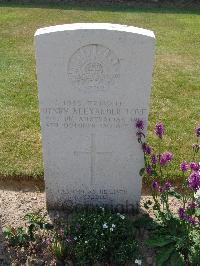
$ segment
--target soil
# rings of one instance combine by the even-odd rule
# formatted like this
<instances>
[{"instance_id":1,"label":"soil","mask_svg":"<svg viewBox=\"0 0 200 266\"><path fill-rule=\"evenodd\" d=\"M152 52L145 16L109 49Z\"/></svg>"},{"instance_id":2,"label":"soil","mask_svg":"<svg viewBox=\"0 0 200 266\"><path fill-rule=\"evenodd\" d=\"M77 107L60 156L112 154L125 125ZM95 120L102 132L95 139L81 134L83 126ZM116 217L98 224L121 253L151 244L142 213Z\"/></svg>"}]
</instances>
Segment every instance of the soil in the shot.
<instances>
[{"instance_id":1,"label":"soil","mask_svg":"<svg viewBox=\"0 0 200 266\"><path fill-rule=\"evenodd\" d=\"M34 256L27 256L26 251L22 248L19 252L12 248L8 248L2 233L2 229L7 226L10 225L15 227L24 226L25 223L23 219L25 214L32 212L40 211L42 214L46 214L50 222L54 222L55 217L66 215L62 212L54 211L47 211L45 200L44 184L42 181L24 180L20 181L18 180L6 179L2 179L0 182L0 247L0 265L46 265L50 266L55 264L56 266L55 259L48 254L42 258ZM148 238L148 232L144 231L138 235L138 239L140 244L140 248L142 253L145 258L145 262L144 265L155 265L155 259L154 252L150 249L146 248L144 244L144 240ZM144 203L148 200L152 199L147 190L143 189L142 195L140 203L140 215L147 212L144 207ZM176 211L180 203L174 198L170 198L170 204L175 211ZM148 211L149 215L153 217L153 211Z\"/></svg>"}]
</instances>

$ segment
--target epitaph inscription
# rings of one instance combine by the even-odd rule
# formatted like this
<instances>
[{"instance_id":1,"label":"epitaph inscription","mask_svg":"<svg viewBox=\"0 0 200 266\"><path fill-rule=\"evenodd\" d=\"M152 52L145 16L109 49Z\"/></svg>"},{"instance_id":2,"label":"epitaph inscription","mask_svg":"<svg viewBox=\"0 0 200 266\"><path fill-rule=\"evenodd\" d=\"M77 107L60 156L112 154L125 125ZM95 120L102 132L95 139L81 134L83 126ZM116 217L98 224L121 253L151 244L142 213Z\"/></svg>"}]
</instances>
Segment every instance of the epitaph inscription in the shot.
<instances>
[{"instance_id":1,"label":"epitaph inscription","mask_svg":"<svg viewBox=\"0 0 200 266\"><path fill-rule=\"evenodd\" d=\"M127 189L122 186L123 187L117 188L103 188L86 190L81 188L77 188L71 189L73 188L58 189L60 197L61 198L65 198L69 206L69 202L71 202L73 207L75 201L78 205L79 202L91 203L93 201L95 201L101 204L101 206L109 202L111 205L113 201L112 196L119 197L123 197L127 195Z\"/></svg>"},{"instance_id":2,"label":"epitaph inscription","mask_svg":"<svg viewBox=\"0 0 200 266\"><path fill-rule=\"evenodd\" d=\"M114 84L117 79L119 79L120 74L120 61L112 50L99 44L89 44L78 49L70 58L68 64L68 75L73 87L81 90L82 91L90 92L101 90L107 90L110 86Z\"/></svg>"}]
</instances>

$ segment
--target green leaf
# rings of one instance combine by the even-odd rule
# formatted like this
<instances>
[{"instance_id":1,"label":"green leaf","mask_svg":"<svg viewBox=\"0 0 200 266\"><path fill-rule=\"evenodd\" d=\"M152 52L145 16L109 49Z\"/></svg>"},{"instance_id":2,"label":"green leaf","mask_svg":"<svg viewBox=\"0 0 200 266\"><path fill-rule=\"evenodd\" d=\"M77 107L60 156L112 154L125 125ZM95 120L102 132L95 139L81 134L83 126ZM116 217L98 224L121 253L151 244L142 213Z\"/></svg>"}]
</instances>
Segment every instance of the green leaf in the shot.
<instances>
[{"instance_id":1,"label":"green leaf","mask_svg":"<svg viewBox=\"0 0 200 266\"><path fill-rule=\"evenodd\" d=\"M8 227L4 229L3 232L4 235L7 236L13 235L12 228Z\"/></svg>"},{"instance_id":2,"label":"green leaf","mask_svg":"<svg viewBox=\"0 0 200 266\"><path fill-rule=\"evenodd\" d=\"M157 255L156 260L156 266L163 266L165 262L166 263L167 262L175 248L173 244L173 246L171 245L167 248L162 249L162 251L159 251L161 252ZM174 266L177 264L172 265Z\"/></svg>"},{"instance_id":3,"label":"green leaf","mask_svg":"<svg viewBox=\"0 0 200 266\"><path fill-rule=\"evenodd\" d=\"M31 241L34 241L35 237L34 239L34 234L35 224L30 224L28 228L28 233L30 237Z\"/></svg>"},{"instance_id":4,"label":"green leaf","mask_svg":"<svg viewBox=\"0 0 200 266\"><path fill-rule=\"evenodd\" d=\"M200 208L197 208L195 212L196 216L200 216Z\"/></svg>"},{"instance_id":5,"label":"green leaf","mask_svg":"<svg viewBox=\"0 0 200 266\"><path fill-rule=\"evenodd\" d=\"M146 168L141 168L139 172L139 175L142 176L144 175L145 169Z\"/></svg>"},{"instance_id":6,"label":"green leaf","mask_svg":"<svg viewBox=\"0 0 200 266\"><path fill-rule=\"evenodd\" d=\"M151 174L153 177L158 177L158 174L154 169Z\"/></svg>"},{"instance_id":7,"label":"green leaf","mask_svg":"<svg viewBox=\"0 0 200 266\"><path fill-rule=\"evenodd\" d=\"M150 207L153 203L153 202L149 200L144 203L144 208L149 209L149 205Z\"/></svg>"},{"instance_id":8,"label":"green leaf","mask_svg":"<svg viewBox=\"0 0 200 266\"><path fill-rule=\"evenodd\" d=\"M173 190L169 191L168 190L168 194L177 198L177 199L181 199L182 197L183 196L179 193Z\"/></svg>"},{"instance_id":9,"label":"green leaf","mask_svg":"<svg viewBox=\"0 0 200 266\"><path fill-rule=\"evenodd\" d=\"M170 265L171 265L174 266L172 265L180 266L184 266L183 258L181 256L177 251L174 251L171 256L170 261Z\"/></svg>"},{"instance_id":10,"label":"green leaf","mask_svg":"<svg viewBox=\"0 0 200 266\"><path fill-rule=\"evenodd\" d=\"M133 223L134 226L138 228L143 228L151 230L151 229L155 229L157 226L156 222L154 222L154 220L147 215L145 215L135 221Z\"/></svg>"},{"instance_id":11,"label":"green leaf","mask_svg":"<svg viewBox=\"0 0 200 266\"><path fill-rule=\"evenodd\" d=\"M43 229L50 230L51 230L55 227L53 225L49 223L45 223L43 226Z\"/></svg>"},{"instance_id":12,"label":"green leaf","mask_svg":"<svg viewBox=\"0 0 200 266\"><path fill-rule=\"evenodd\" d=\"M144 208L147 209L149 209L149 206L147 202L144 203Z\"/></svg>"},{"instance_id":13,"label":"green leaf","mask_svg":"<svg viewBox=\"0 0 200 266\"><path fill-rule=\"evenodd\" d=\"M174 242L174 240L170 238L166 237L165 238L162 234L161 236L158 236L150 239L146 240L146 244L151 247L162 247L167 245L173 242Z\"/></svg>"}]
</instances>

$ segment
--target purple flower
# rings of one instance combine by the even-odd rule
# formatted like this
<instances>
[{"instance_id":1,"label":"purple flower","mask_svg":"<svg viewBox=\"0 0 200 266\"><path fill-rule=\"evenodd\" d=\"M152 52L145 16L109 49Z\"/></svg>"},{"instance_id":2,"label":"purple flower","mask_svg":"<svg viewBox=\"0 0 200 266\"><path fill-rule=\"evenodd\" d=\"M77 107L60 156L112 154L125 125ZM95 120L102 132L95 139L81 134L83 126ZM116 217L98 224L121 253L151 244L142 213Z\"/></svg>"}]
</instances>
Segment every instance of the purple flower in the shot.
<instances>
[{"instance_id":1,"label":"purple flower","mask_svg":"<svg viewBox=\"0 0 200 266\"><path fill-rule=\"evenodd\" d=\"M152 174L152 168L149 164L146 168L147 174L150 174L148 175Z\"/></svg>"},{"instance_id":2,"label":"purple flower","mask_svg":"<svg viewBox=\"0 0 200 266\"><path fill-rule=\"evenodd\" d=\"M180 219L184 220L192 224L196 224L197 222L195 218L195 217L190 216L186 214L186 212L184 208L179 208L178 212Z\"/></svg>"},{"instance_id":3,"label":"purple flower","mask_svg":"<svg viewBox=\"0 0 200 266\"><path fill-rule=\"evenodd\" d=\"M157 181L154 180L152 183L152 188L154 189L158 189L159 185Z\"/></svg>"},{"instance_id":4,"label":"purple flower","mask_svg":"<svg viewBox=\"0 0 200 266\"><path fill-rule=\"evenodd\" d=\"M155 134L160 138L162 138L163 135L165 130L164 127L163 123L161 122L157 123L156 122L155 130Z\"/></svg>"},{"instance_id":5,"label":"purple flower","mask_svg":"<svg viewBox=\"0 0 200 266\"><path fill-rule=\"evenodd\" d=\"M142 130L144 129L144 121L138 118L137 120L136 118L135 126L137 129Z\"/></svg>"},{"instance_id":6,"label":"purple flower","mask_svg":"<svg viewBox=\"0 0 200 266\"><path fill-rule=\"evenodd\" d=\"M151 154L152 149L151 148L148 144L144 143L142 145L143 152L149 155L150 154Z\"/></svg>"},{"instance_id":7,"label":"purple flower","mask_svg":"<svg viewBox=\"0 0 200 266\"><path fill-rule=\"evenodd\" d=\"M146 149L146 153L149 154L151 154L151 147L147 145Z\"/></svg>"},{"instance_id":8,"label":"purple flower","mask_svg":"<svg viewBox=\"0 0 200 266\"><path fill-rule=\"evenodd\" d=\"M178 212L180 219L185 219L186 215L185 213L185 209L183 208L179 208Z\"/></svg>"},{"instance_id":9,"label":"purple flower","mask_svg":"<svg viewBox=\"0 0 200 266\"><path fill-rule=\"evenodd\" d=\"M183 171L187 171L187 170L189 167L188 163L185 161L183 161L180 165L180 169Z\"/></svg>"},{"instance_id":10,"label":"purple flower","mask_svg":"<svg viewBox=\"0 0 200 266\"><path fill-rule=\"evenodd\" d=\"M157 162L157 158L155 154L154 153L151 157L151 161L153 165L154 163L154 166Z\"/></svg>"},{"instance_id":11,"label":"purple flower","mask_svg":"<svg viewBox=\"0 0 200 266\"><path fill-rule=\"evenodd\" d=\"M189 203L187 208L192 209L196 209L194 208L198 207L198 204L192 201L192 202Z\"/></svg>"},{"instance_id":12,"label":"purple flower","mask_svg":"<svg viewBox=\"0 0 200 266\"><path fill-rule=\"evenodd\" d=\"M160 159L160 163L161 165L165 165L167 162L166 158L163 156L161 156Z\"/></svg>"},{"instance_id":13,"label":"purple flower","mask_svg":"<svg viewBox=\"0 0 200 266\"><path fill-rule=\"evenodd\" d=\"M198 190L200 187L200 173L198 172L192 172L188 178L188 182L189 186L192 190Z\"/></svg>"},{"instance_id":14,"label":"purple flower","mask_svg":"<svg viewBox=\"0 0 200 266\"><path fill-rule=\"evenodd\" d=\"M173 157L173 154L169 152L165 152L165 156L167 161L171 161Z\"/></svg>"},{"instance_id":15,"label":"purple flower","mask_svg":"<svg viewBox=\"0 0 200 266\"><path fill-rule=\"evenodd\" d=\"M167 181L164 185L164 190L169 190L172 186L171 182Z\"/></svg>"},{"instance_id":16,"label":"purple flower","mask_svg":"<svg viewBox=\"0 0 200 266\"><path fill-rule=\"evenodd\" d=\"M171 161L172 157L173 159L173 154L169 152L165 152L161 154L160 157L160 163L161 165L165 165L167 162Z\"/></svg>"},{"instance_id":17,"label":"purple flower","mask_svg":"<svg viewBox=\"0 0 200 266\"><path fill-rule=\"evenodd\" d=\"M195 132L197 137L199 137L200 135L200 125L199 125L197 126L196 127Z\"/></svg>"},{"instance_id":18,"label":"purple flower","mask_svg":"<svg viewBox=\"0 0 200 266\"><path fill-rule=\"evenodd\" d=\"M199 171L200 169L199 163L195 162L191 162L190 165L191 170L195 171Z\"/></svg>"},{"instance_id":19,"label":"purple flower","mask_svg":"<svg viewBox=\"0 0 200 266\"><path fill-rule=\"evenodd\" d=\"M196 224L196 222L195 217L189 216L189 214L186 218L187 221L192 224Z\"/></svg>"}]
</instances>

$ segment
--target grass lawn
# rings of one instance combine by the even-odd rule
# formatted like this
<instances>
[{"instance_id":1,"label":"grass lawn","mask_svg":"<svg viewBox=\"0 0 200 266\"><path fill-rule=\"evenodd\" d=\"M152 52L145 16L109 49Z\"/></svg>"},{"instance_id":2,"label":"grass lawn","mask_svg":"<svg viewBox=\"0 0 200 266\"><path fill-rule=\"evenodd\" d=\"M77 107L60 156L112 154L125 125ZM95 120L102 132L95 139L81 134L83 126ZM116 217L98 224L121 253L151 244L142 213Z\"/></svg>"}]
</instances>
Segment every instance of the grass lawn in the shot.
<instances>
[{"instance_id":1,"label":"grass lawn","mask_svg":"<svg viewBox=\"0 0 200 266\"><path fill-rule=\"evenodd\" d=\"M161 120L166 124L166 132L163 149L171 150L174 154L171 173L173 177L179 174L177 167L181 160L191 158L191 146L194 141L193 134L194 126L200 123L200 9L144 9L115 6L106 7L68 6L40 6L6 5L0 4L0 176L41 176L43 173L38 105L33 38L36 28L59 24L79 22L110 22L137 26L153 30L157 38L156 53L150 108L148 139L150 143L156 146L156 139L153 134L153 128L156 121Z\"/></svg>"}]
</instances>

